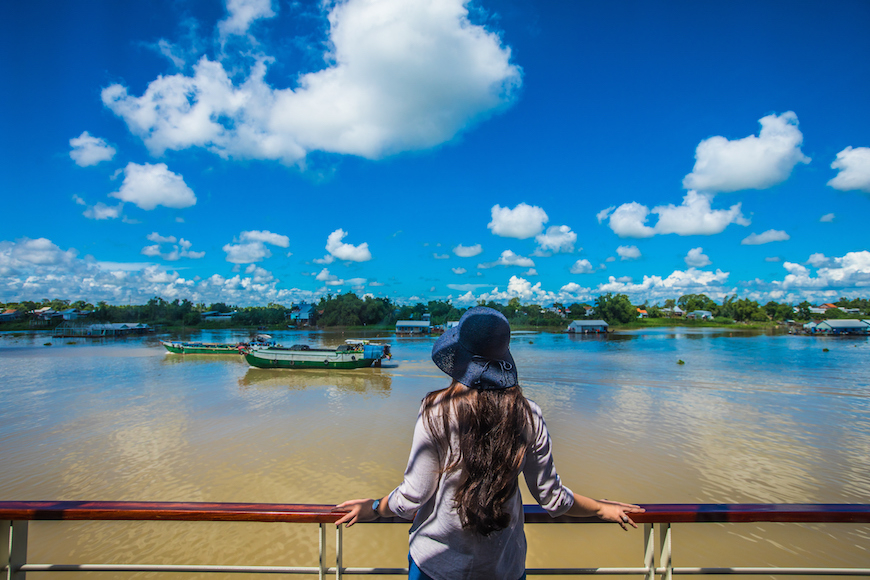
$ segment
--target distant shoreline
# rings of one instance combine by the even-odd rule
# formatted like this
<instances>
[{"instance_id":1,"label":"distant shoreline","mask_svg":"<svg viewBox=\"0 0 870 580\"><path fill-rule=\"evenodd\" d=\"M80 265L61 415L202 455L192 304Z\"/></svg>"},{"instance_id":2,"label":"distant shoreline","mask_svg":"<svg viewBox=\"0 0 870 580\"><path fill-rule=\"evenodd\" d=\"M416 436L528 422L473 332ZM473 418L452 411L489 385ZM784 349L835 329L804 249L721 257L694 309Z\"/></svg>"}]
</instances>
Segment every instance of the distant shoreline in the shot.
<instances>
[{"instance_id":1,"label":"distant shoreline","mask_svg":"<svg viewBox=\"0 0 870 580\"><path fill-rule=\"evenodd\" d=\"M179 326L158 325L153 328L160 333L170 333L224 330L249 332L253 334L289 330L335 332L382 332L395 334L395 325L389 325L308 327L295 329L284 325L268 326L264 328L251 326L241 326L221 323L192 326ZM745 322L725 323L718 321L659 319L645 319L628 323L610 325L608 333L653 328L719 328L735 330L780 330L787 333L787 326L773 322ZM527 331L544 332L557 334L566 333L566 329L570 321L566 319L563 324L556 326L542 326L513 324L511 328L515 331ZM0 327L1 332L50 332L54 329L44 328L33 328L23 324L7 323Z\"/></svg>"}]
</instances>

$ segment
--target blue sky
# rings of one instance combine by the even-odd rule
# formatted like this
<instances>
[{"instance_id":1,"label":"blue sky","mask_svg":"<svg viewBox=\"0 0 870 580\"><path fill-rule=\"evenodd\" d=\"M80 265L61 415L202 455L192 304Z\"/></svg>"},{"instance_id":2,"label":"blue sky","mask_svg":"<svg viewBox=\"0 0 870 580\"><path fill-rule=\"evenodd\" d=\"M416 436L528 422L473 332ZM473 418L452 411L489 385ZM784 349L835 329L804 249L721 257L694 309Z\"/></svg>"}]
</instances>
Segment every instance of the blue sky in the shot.
<instances>
[{"instance_id":1,"label":"blue sky","mask_svg":"<svg viewBox=\"0 0 870 580\"><path fill-rule=\"evenodd\" d=\"M870 295L870 250L866 231L870 207L870 2L586 2L350 0L324 3L275 0L105 1L12 4L0 24L1 189L5 212L0 238L0 300L64 298L139 304L154 296L246 305L299 302L350 290L406 303L447 298L461 305L518 297L524 302L587 301L604 292L625 292L636 302L659 302L688 293L795 302Z\"/></svg>"}]
</instances>

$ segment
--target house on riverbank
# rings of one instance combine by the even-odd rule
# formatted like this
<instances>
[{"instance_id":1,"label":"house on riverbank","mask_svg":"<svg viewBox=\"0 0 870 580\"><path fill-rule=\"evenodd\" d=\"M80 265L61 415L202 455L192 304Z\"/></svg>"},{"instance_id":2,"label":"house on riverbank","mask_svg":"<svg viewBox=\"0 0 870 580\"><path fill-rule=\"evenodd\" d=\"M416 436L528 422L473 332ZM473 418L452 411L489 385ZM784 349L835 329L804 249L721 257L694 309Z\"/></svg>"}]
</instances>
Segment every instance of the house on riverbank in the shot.
<instances>
[{"instance_id":1,"label":"house on riverbank","mask_svg":"<svg viewBox=\"0 0 870 580\"><path fill-rule=\"evenodd\" d=\"M107 323L85 324L80 322L66 321L55 328L52 335L54 338L69 337L98 338L115 337L120 337L130 335L141 335L151 331L150 325L142 323Z\"/></svg>"},{"instance_id":2,"label":"house on riverbank","mask_svg":"<svg viewBox=\"0 0 870 580\"><path fill-rule=\"evenodd\" d=\"M405 320L403 321L397 321L395 330L396 334L414 335L427 335L431 333L431 325L429 320L415 321L417 320Z\"/></svg>"},{"instance_id":3,"label":"house on riverbank","mask_svg":"<svg viewBox=\"0 0 870 580\"><path fill-rule=\"evenodd\" d=\"M209 311L201 313L201 318L203 322L224 322L231 321L236 312L225 312Z\"/></svg>"},{"instance_id":4,"label":"house on riverbank","mask_svg":"<svg viewBox=\"0 0 870 580\"><path fill-rule=\"evenodd\" d=\"M686 316L687 319L704 320L713 320L713 315L711 311L701 310L697 310L689 313Z\"/></svg>"},{"instance_id":5,"label":"house on riverbank","mask_svg":"<svg viewBox=\"0 0 870 580\"><path fill-rule=\"evenodd\" d=\"M870 323L864 320L854 319L830 319L817 323L812 333L819 334L842 335L865 335L870 334Z\"/></svg>"},{"instance_id":6,"label":"house on riverbank","mask_svg":"<svg viewBox=\"0 0 870 580\"><path fill-rule=\"evenodd\" d=\"M0 322L14 322L20 320L22 317L21 313L14 309L5 309L0 315Z\"/></svg>"},{"instance_id":7,"label":"house on riverbank","mask_svg":"<svg viewBox=\"0 0 870 580\"><path fill-rule=\"evenodd\" d=\"M569 333L580 334L595 334L606 333L608 329L608 323L603 320L574 320L565 331Z\"/></svg>"},{"instance_id":8,"label":"house on riverbank","mask_svg":"<svg viewBox=\"0 0 870 580\"><path fill-rule=\"evenodd\" d=\"M291 327L308 327L312 325L312 322L315 316L315 306L304 302L291 308L289 315L289 319L291 323Z\"/></svg>"}]
</instances>

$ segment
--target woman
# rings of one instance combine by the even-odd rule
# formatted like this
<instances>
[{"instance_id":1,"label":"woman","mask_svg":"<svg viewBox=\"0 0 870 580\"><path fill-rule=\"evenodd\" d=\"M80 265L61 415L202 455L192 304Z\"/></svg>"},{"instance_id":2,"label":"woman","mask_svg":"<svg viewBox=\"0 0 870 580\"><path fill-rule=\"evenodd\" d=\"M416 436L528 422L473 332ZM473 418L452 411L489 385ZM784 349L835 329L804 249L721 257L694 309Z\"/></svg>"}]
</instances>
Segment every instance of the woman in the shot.
<instances>
[{"instance_id":1,"label":"woman","mask_svg":"<svg viewBox=\"0 0 870 580\"><path fill-rule=\"evenodd\" d=\"M523 530L523 508L517 477L522 473L534 498L550 515L593 516L625 526L637 527L628 514L644 512L639 506L603 500L599 501L575 494L563 485L554 467L550 438L539 407L524 397L518 384L516 366L509 350L510 328L507 320L500 312L482 306L469 309L455 326L436 341L431 356L436 365L453 379L449 387L426 395L416 422L409 461L402 484L380 500L364 499L346 501L335 508L348 511L336 524L352 524L396 515L414 521L410 531L409 578L427 580L483 579L516 580L525 577L526 542Z\"/></svg>"}]
</instances>

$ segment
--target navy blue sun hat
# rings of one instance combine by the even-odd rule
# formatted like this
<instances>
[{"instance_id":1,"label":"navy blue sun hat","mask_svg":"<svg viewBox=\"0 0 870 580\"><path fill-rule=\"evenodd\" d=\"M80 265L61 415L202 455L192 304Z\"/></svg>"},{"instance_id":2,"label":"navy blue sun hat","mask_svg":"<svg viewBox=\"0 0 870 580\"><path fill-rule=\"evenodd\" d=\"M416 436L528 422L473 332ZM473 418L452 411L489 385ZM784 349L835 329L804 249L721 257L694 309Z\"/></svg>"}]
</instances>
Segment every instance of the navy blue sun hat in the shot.
<instances>
[{"instance_id":1,"label":"navy blue sun hat","mask_svg":"<svg viewBox=\"0 0 870 580\"><path fill-rule=\"evenodd\" d=\"M518 385L518 380L516 366L509 350L510 328L508 321L500 312L488 307L475 307L468 310L460 319L458 325L446 331L435 343L432 350L432 360L441 370L460 383L469 387L483 390L508 388Z\"/></svg>"}]
</instances>

